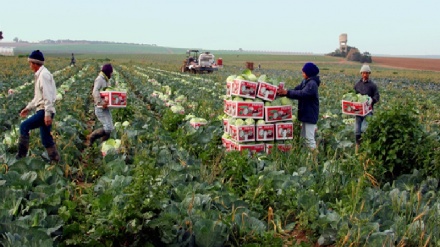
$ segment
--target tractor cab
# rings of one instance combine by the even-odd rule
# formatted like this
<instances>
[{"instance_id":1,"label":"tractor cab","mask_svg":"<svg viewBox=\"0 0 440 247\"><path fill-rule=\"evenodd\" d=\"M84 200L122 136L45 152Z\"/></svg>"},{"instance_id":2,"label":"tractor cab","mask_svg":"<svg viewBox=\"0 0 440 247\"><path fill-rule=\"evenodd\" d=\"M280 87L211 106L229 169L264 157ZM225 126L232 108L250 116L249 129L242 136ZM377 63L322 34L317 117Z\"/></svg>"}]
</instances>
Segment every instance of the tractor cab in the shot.
<instances>
[{"instance_id":1,"label":"tractor cab","mask_svg":"<svg viewBox=\"0 0 440 247\"><path fill-rule=\"evenodd\" d=\"M218 69L217 65L215 64L214 55L209 52L205 52L201 53L200 52L199 50L187 50L186 54L186 58L183 62L182 66L181 67L181 72L183 73L188 72L196 74L199 73L212 73L213 71L217 71Z\"/></svg>"}]
</instances>

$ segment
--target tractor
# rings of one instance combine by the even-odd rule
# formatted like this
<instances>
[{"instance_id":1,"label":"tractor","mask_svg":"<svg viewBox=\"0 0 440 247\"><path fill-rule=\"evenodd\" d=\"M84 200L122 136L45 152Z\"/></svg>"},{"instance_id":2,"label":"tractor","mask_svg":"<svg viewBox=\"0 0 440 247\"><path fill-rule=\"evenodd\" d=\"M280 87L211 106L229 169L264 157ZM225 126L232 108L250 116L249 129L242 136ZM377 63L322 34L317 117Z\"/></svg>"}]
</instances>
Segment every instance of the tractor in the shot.
<instances>
[{"instance_id":1,"label":"tractor","mask_svg":"<svg viewBox=\"0 0 440 247\"><path fill-rule=\"evenodd\" d=\"M218 70L218 67L215 62L215 58L214 55L209 52L202 52L201 54L199 50L187 50L186 54L186 58L183 62L182 66L181 67L181 72L184 73L188 72L194 74L211 73Z\"/></svg>"}]
</instances>

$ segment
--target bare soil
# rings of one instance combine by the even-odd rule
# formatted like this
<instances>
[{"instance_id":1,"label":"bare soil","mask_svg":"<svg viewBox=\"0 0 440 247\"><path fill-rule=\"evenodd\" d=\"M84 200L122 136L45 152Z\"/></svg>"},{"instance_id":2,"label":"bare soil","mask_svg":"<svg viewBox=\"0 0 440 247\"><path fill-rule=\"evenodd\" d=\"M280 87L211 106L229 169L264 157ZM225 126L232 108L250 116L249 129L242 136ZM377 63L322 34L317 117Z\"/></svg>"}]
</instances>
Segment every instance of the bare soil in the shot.
<instances>
[{"instance_id":1,"label":"bare soil","mask_svg":"<svg viewBox=\"0 0 440 247\"><path fill-rule=\"evenodd\" d=\"M392 57L372 57L373 63L380 66L384 67L395 68L402 68L418 70L436 71L440 71L440 59L436 59L414 58Z\"/></svg>"}]
</instances>

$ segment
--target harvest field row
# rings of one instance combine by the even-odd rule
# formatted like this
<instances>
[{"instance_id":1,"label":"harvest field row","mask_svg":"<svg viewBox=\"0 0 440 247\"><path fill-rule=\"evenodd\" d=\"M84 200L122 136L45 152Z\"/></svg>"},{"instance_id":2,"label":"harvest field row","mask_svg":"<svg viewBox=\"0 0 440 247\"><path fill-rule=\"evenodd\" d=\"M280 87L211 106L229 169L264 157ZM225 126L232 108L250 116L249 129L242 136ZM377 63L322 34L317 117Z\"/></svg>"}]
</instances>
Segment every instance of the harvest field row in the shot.
<instances>
[{"instance_id":1,"label":"harvest field row","mask_svg":"<svg viewBox=\"0 0 440 247\"><path fill-rule=\"evenodd\" d=\"M48 57L46 65L53 74L60 93L53 131L62 161L56 165L47 164L37 129L31 133L30 156L17 162L15 155L18 135L16 131L21 121L17 112L33 97L32 74L24 57L0 57L0 126L2 138L0 145L0 244L6 246L325 246L440 246L440 198L439 194L440 156L439 136L440 112L437 106L440 101L440 73L379 67L372 64L372 78L378 84L382 100L377 106L359 153L355 155L353 117L341 113L341 99L360 77L360 64L340 63L334 58L314 56L225 55L225 67L212 74L192 75L178 72L182 58L166 55L90 57L78 56L77 66L69 67L69 58ZM312 153L303 146L299 134L299 122L294 123L295 137L287 142L294 147L288 152L257 153L253 155L239 151L226 152L221 143L223 103L227 76L241 74L247 61L261 63L262 69L252 71L256 75L264 74L286 84L289 89L301 81L301 68L305 61L313 61L319 66L322 83L320 87L320 115L317 132L318 152ZM89 148L85 144L85 137L100 124L94 117L91 88L101 66L110 61L115 69L112 81L127 89L128 107L111 110L116 128L111 137L121 141L121 147L102 156L100 144ZM195 130L190 124L191 117L205 118L208 123ZM174 112L170 106L180 100L184 113ZM8 89L14 89L14 94L8 96ZM292 104L296 116L297 101Z\"/></svg>"}]
</instances>

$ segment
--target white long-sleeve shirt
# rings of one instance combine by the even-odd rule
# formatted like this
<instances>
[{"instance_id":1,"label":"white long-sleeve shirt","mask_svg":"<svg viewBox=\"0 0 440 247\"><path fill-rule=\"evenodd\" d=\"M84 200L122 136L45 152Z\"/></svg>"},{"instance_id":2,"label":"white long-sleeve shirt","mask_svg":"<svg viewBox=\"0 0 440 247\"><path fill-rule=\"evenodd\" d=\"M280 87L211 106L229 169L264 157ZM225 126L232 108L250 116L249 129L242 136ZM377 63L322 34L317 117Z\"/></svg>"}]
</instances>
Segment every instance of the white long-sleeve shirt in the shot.
<instances>
[{"instance_id":1,"label":"white long-sleeve shirt","mask_svg":"<svg viewBox=\"0 0 440 247\"><path fill-rule=\"evenodd\" d=\"M27 104L26 109L31 110L36 109L37 111L41 110L45 110L45 116L50 116L54 113L56 113L55 106L56 96L57 92L55 82L52 75L47 68L43 66L35 73L34 80L35 84L34 91L34 97L32 101Z\"/></svg>"},{"instance_id":2,"label":"white long-sleeve shirt","mask_svg":"<svg viewBox=\"0 0 440 247\"><path fill-rule=\"evenodd\" d=\"M100 72L94 82L94 88L93 86L92 97L93 95L95 105L102 105L103 103L103 102L100 95L100 91L109 86L110 86L109 80L106 75L102 72Z\"/></svg>"}]
</instances>

